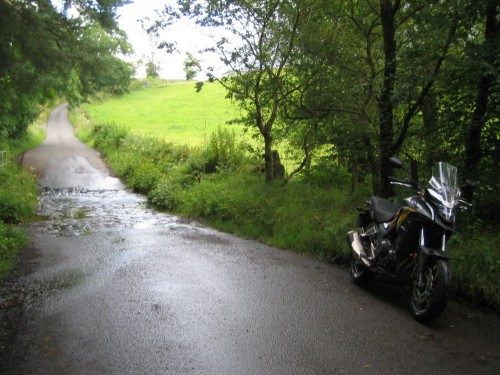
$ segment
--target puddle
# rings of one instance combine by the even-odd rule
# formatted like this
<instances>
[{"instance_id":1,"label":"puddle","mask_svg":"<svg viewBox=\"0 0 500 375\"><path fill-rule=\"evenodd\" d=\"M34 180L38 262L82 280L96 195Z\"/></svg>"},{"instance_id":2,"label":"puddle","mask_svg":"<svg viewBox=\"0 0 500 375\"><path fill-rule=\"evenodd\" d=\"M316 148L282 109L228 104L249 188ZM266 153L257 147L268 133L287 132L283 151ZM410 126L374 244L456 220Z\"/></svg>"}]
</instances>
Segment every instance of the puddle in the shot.
<instances>
[{"instance_id":1,"label":"puddle","mask_svg":"<svg viewBox=\"0 0 500 375\"><path fill-rule=\"evenodd\" d=\"M120 226L131 227L138 229L146 229L158 226L167 226L179 221L179 218L162 213L157 212L153 209L148 207L147 201L143 196L123 190L93 190L78 188L66 188L62 189L44 188L41 193L39 201L37 216L41 219L35 221L32 225L46 231L51 234L59 236L76 236L89 234L97 230Z\"/></svg>"},{"instance_id":2,"label":"puddle","mask_svg":"<svg viewBox=\"0 0 500 375\"><path fill-rule=\"evenodd\" d=\"M52 274L46 278L38 279L37 282L30 285L29 292L25 294L25 297L27 305L36 300L41 298L45 298L50 295L53 295L61 291L73 288L80 284L84 280L85 276L82 271L78 269L72 270L64 270L56 274Z\"/></svg>"}]
</instances>

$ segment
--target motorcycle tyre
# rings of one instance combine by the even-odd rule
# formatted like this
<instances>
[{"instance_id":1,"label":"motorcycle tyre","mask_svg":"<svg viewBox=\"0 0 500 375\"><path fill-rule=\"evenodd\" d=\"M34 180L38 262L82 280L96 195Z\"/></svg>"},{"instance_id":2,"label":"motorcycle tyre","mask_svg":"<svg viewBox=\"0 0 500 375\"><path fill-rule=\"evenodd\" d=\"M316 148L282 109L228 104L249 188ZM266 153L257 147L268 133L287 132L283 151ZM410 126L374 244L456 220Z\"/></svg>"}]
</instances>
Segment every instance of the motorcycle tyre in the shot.
<instances>
[{"instance_id":1,"label":"motorcycle tyre","mask_svg":"<svg viewBox=\"0 0 500 375\"><path fill-rule=\"evenodd\" d=\"M358 259L351 251L350 271L352 280L356 285L361 286L372 280L375 276L373 272L364 265L360 259Z\"/></svg>"},{"instance_id":2,"label":"motorcycle tyre","mask_svg":"<svg viewBox=\"0 0 500 375\"><path fill-rule=\"evenodd\" d=\"M423 271L425 278L425 288L418 288L416 277L410 281L410 307L414 318L421 323L428 323L437 318L442 313L446 306L448 301L448 295L451 282L451 268L448 261L444 259L430 259L424 266Z\"/></svg>"}]
</instances>

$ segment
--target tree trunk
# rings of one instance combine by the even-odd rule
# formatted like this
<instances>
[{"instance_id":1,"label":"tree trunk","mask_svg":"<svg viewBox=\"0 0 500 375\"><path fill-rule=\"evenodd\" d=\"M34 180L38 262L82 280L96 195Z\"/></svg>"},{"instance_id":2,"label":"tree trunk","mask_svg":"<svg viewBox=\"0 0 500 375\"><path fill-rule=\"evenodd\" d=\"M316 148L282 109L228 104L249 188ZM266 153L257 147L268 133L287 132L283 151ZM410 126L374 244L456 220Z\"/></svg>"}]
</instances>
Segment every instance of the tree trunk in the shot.
<instances>
[{"instance_id":1,"label":"tree trunk","mask_svg":"<svg viewBox=\"0 0 500 375\"><path fill-rule=\"evenodd\" d=\"M425 165L430 166L439 160L436 160L439 154L439 140L437 136L438 125L437 123L438 115L437 99L433 92L428 94L422 106L422 112L423 126L425 133Z\"/></svg>"},{"instance_id":2,"label":"tree trunk","mask_svg":"<svg viewBox=\"0 0 500 375\"><path fill-rule=\"evenodd\" d=\"M496 78L492 68L488 73L482 76L478 84L478 90L475 107L472 118L472 122L469 128L466 141L465 172L467 177L471 179L478 179L478 168L481 157L481 134L486 121L486 116L488 108L488 102L490 89ZM497 47L495 41L498 37L498 27L496 17L498 5L498 0L488 0L486 12L486 16L485 39L483 47L485 51L485 64L493 67L496 62Z\"/></svg>"},{"instance_id":3,"label":"tree trunk","mask_svg":"<svg viewBox=\"0 0 500 375\"><path fill-rule=\"evenodd\" d=\"M265 180L266 182L270 182L274 179L273 164L272 141L272 137L268 134L264 134L265 151L264 151L265 173Z\"/></svg>"},{"instance_id":4,"label":"tree trunk","mask_svg":"<svg viewBox=\"0 0 500 375\"><path fill-rule=\"evenodd\" d=\"M382 30L383 30L384 52L385 63L384 67L383 84L379 100L380 124L379 134L380 136L380 143L379 147L380 185L378 194L385 198L392 194L392 189L388 177L392 173L392 169L387 160L392 156L391 151L394 133L393 124L393 117L394 105L392 99L394 89L396 74L396 51L395 28L395 16L398 6L398 1L394 6L390 0L381 0L380 3Z\"/></svg>"}]
</instances>

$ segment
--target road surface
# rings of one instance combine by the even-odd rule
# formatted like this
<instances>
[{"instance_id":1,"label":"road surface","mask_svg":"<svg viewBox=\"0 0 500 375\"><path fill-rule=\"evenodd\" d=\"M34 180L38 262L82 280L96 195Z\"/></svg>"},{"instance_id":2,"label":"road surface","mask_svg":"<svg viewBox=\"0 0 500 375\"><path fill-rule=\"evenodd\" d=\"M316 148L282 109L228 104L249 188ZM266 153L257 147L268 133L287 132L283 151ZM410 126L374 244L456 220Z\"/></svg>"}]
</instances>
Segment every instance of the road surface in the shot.
<instances>
[{"instance_id":1,"label":"road surface","mask_svg":"<svg viewBox=\"0 0 500 375\"><path fill-rule=\"evenodd\" d=\"M364 290L352 284L347 270L303 256L218 232L180 218L156 212L148 207L143 198L126 190L119 180L111 176L97 153L79 142L74 136L64 106L58 106L49 117L47 141L25 155L23 163L37 172L43 190L39 209L40 221L31 225L32 244L26 252L30 271L16 280L23 316L10 355L3 364L2 372L8 374L380 374L500 374L499 318L451 303L441 317L427 327L413 320L401 290L377 281Z\"/></svg>"}]
</instances>

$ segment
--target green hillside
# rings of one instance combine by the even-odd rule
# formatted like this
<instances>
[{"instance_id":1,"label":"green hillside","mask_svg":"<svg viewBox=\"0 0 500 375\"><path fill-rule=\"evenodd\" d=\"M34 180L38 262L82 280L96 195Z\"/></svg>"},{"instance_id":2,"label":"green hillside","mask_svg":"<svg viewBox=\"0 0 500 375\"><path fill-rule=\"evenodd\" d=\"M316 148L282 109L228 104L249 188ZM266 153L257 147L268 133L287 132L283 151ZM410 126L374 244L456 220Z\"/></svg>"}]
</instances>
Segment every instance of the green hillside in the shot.
<instances>
[{"instance_id":1,"label":"green hillside","mask_svg":"<svg viewBox=\"0 0 500 375\"><path fill-rule=\"evenodd\" d=\"M141 87L126 95L107 100L105 105L98 103L89 104L85 109L94 121L104 123L116 123L127 127L133 132L148 135L153 135L176 143L203 144L213 131L238 114L238 109L225 96L225 89L219 83L206 83L200 92L196 92L194 82L178 81L169 82L165 84L164 80L162 83L149 86L143 82ZM234 126L235 131L242 128Z\"/></svg>"}]
</instances>

